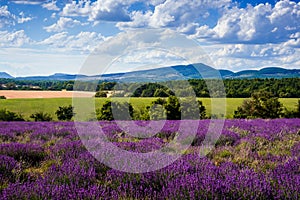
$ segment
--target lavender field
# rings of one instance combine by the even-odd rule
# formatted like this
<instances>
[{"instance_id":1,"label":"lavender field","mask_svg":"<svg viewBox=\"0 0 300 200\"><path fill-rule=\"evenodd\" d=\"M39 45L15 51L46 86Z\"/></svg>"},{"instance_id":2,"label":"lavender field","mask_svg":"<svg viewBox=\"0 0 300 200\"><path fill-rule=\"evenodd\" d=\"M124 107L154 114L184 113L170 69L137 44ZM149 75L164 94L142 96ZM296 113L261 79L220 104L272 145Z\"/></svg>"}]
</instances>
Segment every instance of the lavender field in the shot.
<instances>
[{"instance_id":1,"label":"lavender field","mask_svg":"<svg viewBox=\"0 0 300 200\"><path fill-rule=\"evenodd\" d=\"M254 120L226 120L221 136L212 150L204 157L199 157L199 151L209 125L209 120L194 121L193 123L199 123L198 131L191 145L180 158L170 165L159 170L145 173L126 173L111 168L99 162L90 154L82 143L77 133L73 122L0 122L0 199L300 199L300 119L282 119L268 120L256 119ZM168 121L161 131L152 138L138 139L123 133L115 122L99 122L109 141L120 148L128 151L144 153L160 149L174 139L180 121Z\"/></svg>"}]
</instances>

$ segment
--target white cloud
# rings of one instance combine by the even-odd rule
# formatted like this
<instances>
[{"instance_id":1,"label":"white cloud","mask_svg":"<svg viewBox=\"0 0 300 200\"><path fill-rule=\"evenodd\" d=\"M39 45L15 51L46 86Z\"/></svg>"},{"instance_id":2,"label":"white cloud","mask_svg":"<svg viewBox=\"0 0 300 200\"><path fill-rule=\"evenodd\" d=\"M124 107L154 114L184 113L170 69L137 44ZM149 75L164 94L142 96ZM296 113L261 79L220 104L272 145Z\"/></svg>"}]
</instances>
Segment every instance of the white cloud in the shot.
<instances>
[{"instance_id":1,"label":"white cloud","mask_svg":"<svg viewBox=\"0 0 300 200\"><path fill-rule=\"evenodd\" d=\"M20 17L22 18L18 18L18 23L21 24L32 20L34 18L28 17Z\"/></svg>"},{"instance_id":2,"label":"white cloud","mask_svg":"<svg viewBox=\"0 0 300 200\"><path fill-rule=\"evenodd\" d=\"M245 8L239 8L235 7L231 9L228 9L218 21L217 25L213 28L209 30L212 39L227 43L251 43L255 44L272 43L279 43L286 42L294 34L300 31L300 2L296 3L288 0L283 0L276 3L274 7L267 3L254 6L249 5ZM196 37L202 38L202 33L197 33ZM204 38L206 35L204 32Z\"/></svg>"},{"instance_id":3,"label":"white cloud","mask_svg":"<svg viewBox=\"0 0 300 200\"><path fill-rule=\"evenodd\" d=\"M287 46L292 46L290 47L300 48L300 32L296 32L298 33L292 34L290 35L290 39L284 44Z\"/></svg>"},{"instance_id":4,"label":"white cloud","mask_svg":"<svg viewBox=\"0 0 300 200\"><path fill-rule=\"evenodd\" d=\"M247 43L252 44L275 43L280 43L289 41L290 45L298 46L298 41L291 36L300 31L300 3L288 0L283 0L279 1L273 6L268 3L253 6L249 4L246 8L241 8L234 6L235 4L229 0L219 0L215 1L201 0L197 1L183 0L166 0L164 1L154 1L155 7L153 11L134 11L130 14L131 20L127 22L118 22L117 25L120 29L153 27L158 28L164 27L171 28L186 34L194 38L209 40L222 43ZM216 18L217 14L221 17Z\"/></svg>"},{"instance_id":5,"label":"white cloud","mask_svg":"<svg viewBox=\"0 0 300 200\"><path fill-rule=\"evenodd\" d=\"M292 48L283 44L264 44L260 45L242 44L221 44L215 45L204 46L204 48L215 64L216 68L229 69L236 71L248 69L258 69L263 67L276 66L290 68L299 68L299 56L300 50L298 49Z\"/></svg>"},{"instance_id":6,"label":"white cloud","mask_svg":"<svg viewBox=\"0 0 300 200\"><path fill-rule=\"evenodd\" d=\"M100 44L105 40L105 37L98 33L94 32L81 32L77 35L70 35L69 36L67 32L62 32L53 35L38 43L40 45L44 45L48 47L52 48L56 50L60 50L64 52L73 51L77 51L85 53L89 53L93 51Z\"/></svg>"},{"instance_id":7,"label":"white cloud","mask_svg":"<svg viewBox=\"0 0 300 200\"><path fill-rule=\"evenodd\" d=\"M57 11L61 10L60 9L58 6L57 8L56 1L50 1L50 2L43 4L42 7L48 10Z\"/></svg>"},{"instance_id":8,"label":"white cloud","mask_svg":"<svg viewBox=\"0 0 300 200\"><path fill-rule=\"evenodd\" d=\"M9 12L11 11L8 10L8 6L4 6L0 7L0 28L2 28L8 25L14 25L15 23L16 16Z\"/></svg>"},{"instance_id":9,"label":"white cloud","mask_svg":"<svg viewBox=\"0 0 300 200\"><path fill-rule=\"evenodd\" d=\"M14 26L17 24L15 23L21 24L32 20L34 18L26 16L25 16L24 12L20 12L19 15L20 16L17 16L13 14L8 10L8 6L3 6L1 7L0 8L0 28L2 28L6 26L10 26L10 25Z\"/></svg>"},{"instance_id":10,"label":"white cloud","mask_svg":"<svg viewBox=\"0 0 300 200\"><path fill-rule=\"evenodd\" d=\"M129 21L130 19L129 13L127 11L127 7L132 3L136 1L137 0L117 0L113 1L109 0L98 0L92 4L92 8L91 12L89 16L89 19L93 21L101 21L99 20L108 21Z\"/></svg>"},{"instance_id":11,"label":"white cloud","mask_svg":"<svg viewBox=\"0 0 300 200\"><path fill-rule=\"evenodd\" d=\"M196 1L184 0L168 0L154 2L155 6L154 12L150 11L144 13L140 12L135 12L131 13L132 21L128 22L118 23L118 27L122 28L133 27L148 27L146 26L155 27L173 27L177 28L180 27L184 28L192 23L192 24L196 24L203 23L208 16L210 15L209 10L211 9L218 10L225 7L229 6L231 2L230 0L217 0L213 1L203 0Z\"/></svg>"},{"instance_id":12,"label":"white cloud","mask_svg":"<svg viewBox=\"0 0 300 200\"><path fill-rule=\"evenodd\" d=\"M86 17L90 14L91 10L91 4L90 0L79 0L78 2L74 1L70 2L72 3L67 3L63 9L61 13L62 16L73 16L71 17L77 16Z\"/></svg>"},{"instance_id":13,"label":"white cloud","mask_svg":"<svg viewBox=\"0 0 300 200\"><path fill-rule=\"evenodd\" d=\"M0 47L20 47L26 44L30 43L30 38L26 35L24 30L18 30L20 31L12 32L4 31L0 31Z\"/></svg>"},{"instance_id":14,"label":"white cloud","mask_svg":"<svg viewBox=\"0 0 300 200\"><path fill-rule=\"evenodd\" d=\"M56 16L56 13L52 13L51 16L51 18L56 18L57 14Z\"/></svg>"},{"instance_id":15,"label":"white cloud","mask_svg":"<svg viewBox=\"0 0 300 200\"><path fill-rule=\"evenodd\" d=\"M130 5L139 0L113 0L115 1L107 0L98 0L94 2L92 2L89 0L80 0L77 2L78 1L73 1L70 3L66 4L64 8L62 9L61 16L75 16L88 17L90 21L128 21L130 20L130 16L127 10L127 9Z\"/></svg>"},{"instance_id":16,"label":"white cloud","mask_svg":"<svg viewBox=\"0 0 300 200\"><path fill-rule=\"evenodd\" d=\"M19 15L21 16L19 18L18 16L17 22L20 24L30 21L34 18L30 17L25 17L25 14L22 12L21 11Z\"/></svg>"},{"instance_id":17,"label":"white cloud","mask_svg":"<svg viewBox=\"0 0 300 200\"><path fill-rule=\"evenodd\" d=\"M72 20L74 19L64 17L60 17L58 21L56 23L49 26L44 27L44 29L48 32L60 32L69 28L72 28L77 25L81 25L81 22L77 20Z\"/></svg>"}]
</instances>

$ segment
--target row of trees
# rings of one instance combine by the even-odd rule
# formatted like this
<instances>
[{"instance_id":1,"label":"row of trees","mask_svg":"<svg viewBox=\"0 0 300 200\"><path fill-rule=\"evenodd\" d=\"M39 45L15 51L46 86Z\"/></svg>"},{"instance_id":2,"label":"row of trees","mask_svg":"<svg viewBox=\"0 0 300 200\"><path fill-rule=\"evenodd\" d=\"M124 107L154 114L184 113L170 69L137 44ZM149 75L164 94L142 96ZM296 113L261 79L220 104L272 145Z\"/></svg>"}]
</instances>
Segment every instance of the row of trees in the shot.
<instances>
[{"instance_id":1,"label":"row of trees","mask_svg":"<svg viewBox=\"0 0 300 200\"><path fill-rule=\"evenodd\" d=\"M59 91L64 89L67 90L73 90L74 81L61 81L55 80L51 81L45 80L25 80L5 79L1 79L0 77L0 90L50 90Z\"/></svg>"},{"instance_id":2,"label":"row of trees","mask_svg":"<svg viewBox=\"0 0 300 200\"><path fill-rule=\"evenodd\" d=\"M300 78L285 78L283 79L251 79L209 80L204 80L198 79L188 80L189 84L193 89L197 97L209 97L213 95L221 95L225 96L232 98L246 98L251 97L252 93L255 92L264 91L272 93L274 96L282 98L296 98L300 97ZM135 90L132 96L137 97L163 97L173 94L164 86L171 86L172 88L176 88L176 96L189 96L189 94L186 94L186 88L181 88L184 86L183 81L170 81L162 84L158 83L149 83L142 86ZM133 88L137 87L138 83L134 83L127 85L123 88L125 94ZM218 87L222 84L212 84L218 81L222 81L224 85L225 90L225 94L219 94L217 93L223 91ZM209 84L212 88L209 90L207 86Z\"/></svg>"},{"instance_id":3,"label":"row of trees","mask_svg":"<svg viewBox=\"0 0 300 200\"><path fill-rule=\"evenodd\" d=\"M133 106L129 103L125 102L117 102L108 100L103 104L101 108L96 110L97 120L128 120L132 119L139 120L160 120L165 119L169 120L192 119L203 119L207 118L206 113L206 109L202 102L193 98L187 98L180 100L174 96L170 96L165 99L159 98L152 102L150 106L146 106L146 107L139 110L134 110Z\"/></svg>"},{"instance_id":4,"label":"row of trees","mask_svg":"<svg viewBox=\"0 0 300 200\"><path fill-rule=\"evenodd\" d=\"M139 120L157 120L166 119L170 120L191 119L204 119L208 118L206 115L206 110L201 101L190 98L186 98L180 102L176 96L170 96L165 99L159 98L151 103L151 105L139 110L134 110L130 103L125 103L106 101L101 108L96 111L98 121L99 120L128 120L132 119ZM298 104L296 109L291 111L287 110L279 101L277 97L268 92L258 92L253 94L251 98L244 100L243 104L237 108L233 117L238 119L245 118L249 119L254 118L272 119L277 118L300 118L300 100L298 100Z\"/></svg>"},{"instance_id":5,"label":"row of trees","mask_svg":"<svg viewBox=\"0 0 300 200\"><path fill-rule=\"evenodd\" d=\"M290 78L276 79L270 78L272 79L229 79L221 80L224 84L226 96L232 98L250 98L253 92L264 91L271 92L275 97L300 98L300 78ZM89 91L103 91L101 98L104 97L105 91L114 90L120 90L124 92L115 94L119 96L124 96L124 95L136 97L166 97L174 94L168 88L168 86L173 86L169 88L177 88L178 90L175 96L189 96L186 92L186 88L183 88L183 81L171 81L160 83L146 83L141 85L140 83L123 83L116 86L117 82L100 82L96 85L92 82L85 81L87 82L79 82L76 86L76 90ZM37 81L27 80L0 79L0 89L17 90L60 90L64 89L72 91L75 83L74 81L57 81L35 80ZM207 82L214 82L218 80L210 80L192 79L188 81L195 93L197 97L210 97L210 93L207 87ZM210 88L211 92L213 91L216 93L221 90L218 88ZM219 84L209 84L213 86L213 85L217 86ZM132 91L134 87L136 90Z\"/></svg>"},{"instance_id":6,"label":"row of trees","mask_svg":"<svg viewBox=\"0 0 300 200\"><path fill-rule=\"evenodd\" d=\"M68 106L60 106L56 111L55 113L59 121L70 121L74 115L74 108L70 105ZM0 112L0 121L25 121L25 120L21 114L18 114L14 112L6 110L7 109L1 109ZM40 111L41 112L36 112L30 115L30 119L31 118L35 121L51 121L53 120L52 116L48 113Z\"/></svg>"}]
</instances>

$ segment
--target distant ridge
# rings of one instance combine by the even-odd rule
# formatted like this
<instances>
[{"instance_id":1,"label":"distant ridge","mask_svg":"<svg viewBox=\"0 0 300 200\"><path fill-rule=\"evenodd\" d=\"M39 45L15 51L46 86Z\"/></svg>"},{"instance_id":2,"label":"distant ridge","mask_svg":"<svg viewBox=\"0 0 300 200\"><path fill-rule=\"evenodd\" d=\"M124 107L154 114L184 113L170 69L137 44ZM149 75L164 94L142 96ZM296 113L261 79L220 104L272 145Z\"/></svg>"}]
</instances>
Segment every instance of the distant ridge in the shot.
<instances>
[{"instance_id":1,"label":"distant ridge","mask_svg":"<svg viewBox=\"0 0 300 200\"><path fill-rule=\"evenodd\" d=\"M0 72L0 78L6 78L8 79L15 78L9 74L5 72Z\"/></svg>"},{"instance_id":2,"label":"distant ridge","mask_svg":"<svg viewBox=\"0 0 300 200\"><path fill-rule=\"evenodd\" d=\"M79 79L82 80L104 80L111 81L134 82L160 81L179 80L193 79L212 78L218 78L215 74L220 74L223 79L242 79L265 78L293 78L300 77L300 69L287 69L276 67L271 67L265 68L258 70L245 70L237 72L233 72L229 70L217 70L211 67L201 63L190 65L178 65L159 68L146 70L135 71L124 73L117 73L91 76L83 75L56 73L52 75L48 76L39 76L17 77L15 78L5 72L0 72L0 78L9 78L19 80L59 80L63 81Z\"/></svg>"}]
</instances>

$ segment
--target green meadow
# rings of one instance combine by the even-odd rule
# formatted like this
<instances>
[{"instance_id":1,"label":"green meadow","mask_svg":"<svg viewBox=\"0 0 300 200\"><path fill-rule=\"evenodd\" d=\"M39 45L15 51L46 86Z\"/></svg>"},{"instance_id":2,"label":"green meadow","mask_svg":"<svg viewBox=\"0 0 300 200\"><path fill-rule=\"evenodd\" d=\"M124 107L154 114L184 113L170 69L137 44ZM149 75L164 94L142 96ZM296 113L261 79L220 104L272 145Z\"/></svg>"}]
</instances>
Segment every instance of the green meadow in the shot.
<instances>
[{"instance_id":1,"label":"green meadow","mask_svg":"<svg viewBox=\"0 0 300 200\"><path fill-rule=\"evenodd\" d=\"M11 111L13 111L23 115L25 119L30 120L29 116L33 113L41 111L46 112L52 115L53 119L57 120L55 113L59 106L66 106L72 104L72 98L41 98L37 99L4 99L0 100L0 110L5 108ZM234 111L237 107L241 105L244 99L245 98L226 98L226 118L232 118ZM130 98L129 101L135 109L139 109L144 107L148 105L157 98ZM297 104L298 98L279 98L280 102L289 110L295 109ZM212 105L210 98L199 98L203 103L207 110L208 115L211 113ZM102 103L108 99L104 98L95 98L95 108L100 108ZM217 99L217 103L214 103L214 107L219 108L224 105L222 99ZM128 98L117 98L121 101L125 101L129 99Z\"/></svg>"}]
</instances>

